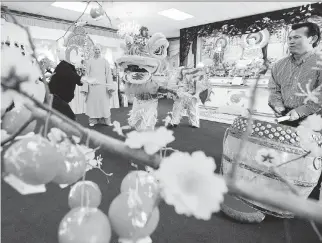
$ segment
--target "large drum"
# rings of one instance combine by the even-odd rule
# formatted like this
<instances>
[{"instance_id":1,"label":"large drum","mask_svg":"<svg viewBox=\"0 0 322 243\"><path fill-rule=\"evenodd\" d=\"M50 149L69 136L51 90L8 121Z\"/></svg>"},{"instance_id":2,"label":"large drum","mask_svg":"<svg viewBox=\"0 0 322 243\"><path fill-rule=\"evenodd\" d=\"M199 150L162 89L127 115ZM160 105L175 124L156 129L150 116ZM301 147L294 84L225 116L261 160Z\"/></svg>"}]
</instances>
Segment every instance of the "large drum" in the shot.
<instances>
[{"instance_id":1,"label":"large drum","mask_svg":"<svg viewBox=\"0 0 322 243\"><path fill-rule=\"evenodd\" d=\"M272 149L277 152L282 163L299 157L306 152L301 148L295 128L265 121L253 120L252 129L252 133L248 141L245 145L243 154L237 170L236 177L237 183L241 180L253 183L285 194L292 193L290 190L280 179L270 172L267 166L256 161L257 152L261 149ZM276 169L281 175L295 186L302 197L306 199L317 184L321 173L322 159L308 156L281 166ZM247 130L247 118L243 117L237 117L231 127L227 129L223 143L222 170L224 175L227 175L231 169L233 160L236 155L242 135ZM240 198L250 206L264 213L283 218L290 218L294 216L289 212L259 203L251 200Z\"/></svg>"}]
</instances>

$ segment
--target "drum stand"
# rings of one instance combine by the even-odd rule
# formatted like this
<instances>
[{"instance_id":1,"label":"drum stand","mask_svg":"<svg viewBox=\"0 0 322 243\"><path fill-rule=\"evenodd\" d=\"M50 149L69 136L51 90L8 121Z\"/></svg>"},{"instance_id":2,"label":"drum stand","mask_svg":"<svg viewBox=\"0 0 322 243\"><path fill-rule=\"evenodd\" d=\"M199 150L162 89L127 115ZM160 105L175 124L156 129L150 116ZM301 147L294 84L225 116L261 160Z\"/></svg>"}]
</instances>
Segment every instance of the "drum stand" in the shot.
<instances>
[{"instance_id":1,"label":"drum stand","mask_svg":"<svg viewBox=\"0 0 322 243\"><path fill-rule=\"evenodd\" d=\"M256 210L249 206L241 200L234 196L229 194L225 194L224 201L221 206L221 211L226 215L240 222L245 223L258 223L262 222L265 218L265 214L261 213L260 211Z\"/></svg>"}]
</instances>

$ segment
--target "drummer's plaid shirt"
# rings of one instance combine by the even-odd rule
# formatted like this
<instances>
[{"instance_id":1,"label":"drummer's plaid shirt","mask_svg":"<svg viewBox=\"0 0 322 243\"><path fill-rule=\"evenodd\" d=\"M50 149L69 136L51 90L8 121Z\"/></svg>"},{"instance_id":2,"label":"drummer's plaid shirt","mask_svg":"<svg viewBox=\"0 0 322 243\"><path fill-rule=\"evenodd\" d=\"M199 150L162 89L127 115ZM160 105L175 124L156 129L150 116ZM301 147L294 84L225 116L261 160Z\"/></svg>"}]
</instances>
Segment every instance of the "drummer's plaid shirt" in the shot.
<instances>
[{"instance_id":1,"label":"drummer's plaid shirt","mask_svg":"<svg viewBox=\"0 0 322 243\"><path fill-rule=\"evenodd\" d=\"M295 93L301 93L297 83L300 83L304 91L307 91L306 87L311 78L310 90L314 90L320 85L322 85L322 69L312 69L317 66L317 62L319 59L319 55L315 51L311 51L303 56L298 62L291 56L286 57L278 61L272 68L272 74L268 86L270 92L269 99L269 104L274 110L274 107L283 106L288 110L295 109L301 118L308 116L321 110L322 92L319 93L319 105L310 101L304 104L305 97L301 96L296 96Z\"/></svg>"}]
</instances>

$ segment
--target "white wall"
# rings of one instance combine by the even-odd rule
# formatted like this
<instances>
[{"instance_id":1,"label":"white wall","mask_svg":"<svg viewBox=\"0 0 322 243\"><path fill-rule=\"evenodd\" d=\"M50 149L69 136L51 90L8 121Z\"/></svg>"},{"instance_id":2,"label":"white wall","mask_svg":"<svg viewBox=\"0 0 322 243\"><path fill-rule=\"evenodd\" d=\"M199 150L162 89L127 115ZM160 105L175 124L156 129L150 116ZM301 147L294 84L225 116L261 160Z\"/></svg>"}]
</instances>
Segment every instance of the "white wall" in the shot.
<instances>
[{"instance_id":1,"label":"white wall","mask_svg":"<svg viewBox=\"0 0 322 243\"><path fill-rule=\"evenodd\" d=\"M55 40L59 38L65 34L65 31L63 30L56 29L52 29L34 26L29 26L29 29L31 34L33 38ZM89 35L95 43L98 43L105 46L112 47L119 47L121 39L116 39L103 36L91 35ZM68 36L69 33L65 35Z\"/></svg>"},{"instance_id":2,"label":"white wall","mask_svg":"<svg viewBox=\"0 0 322 243\"><path fill-rule=\"evenodd\" d=\"M26 32L19 27L11 23L1 21L1 41L6 41L9 36L10 41L15 42L15 41L26 46L29 46L28 42L29 43ZM121 39L112 38L103 36L93 35L89 35L94 42L94 43L99 44L108 48L112 53L112 57L110 54L108 58L114 61L119 57L123 54L123 50L120 47ZM33 39L52 40L56 40L65 34L65 30L47 28L35 26L28 26L31 35ZM65 36L67 37L70 33L67 33Z\"/></svg>"},{"instance_id":3,"label":"white wall","mask_svg":"<svg viewBox=\"0 0 322 243\"><path fill-rule=\"evenodd\" d=\"M29 29L31 34L33 38L39 39L56 40L65 34L65 30L54 29L50 29L41 27L33 26L29 26ZM121 55L122 55L123 51L120 47L121 39L109 38L109 37L93 35L89 35L94 42L94 43L99 44L103 46L105 46L111 49L113 53L113 60ZM69 32L65 35L68 36Z\"/></svg>"}]
</instances>

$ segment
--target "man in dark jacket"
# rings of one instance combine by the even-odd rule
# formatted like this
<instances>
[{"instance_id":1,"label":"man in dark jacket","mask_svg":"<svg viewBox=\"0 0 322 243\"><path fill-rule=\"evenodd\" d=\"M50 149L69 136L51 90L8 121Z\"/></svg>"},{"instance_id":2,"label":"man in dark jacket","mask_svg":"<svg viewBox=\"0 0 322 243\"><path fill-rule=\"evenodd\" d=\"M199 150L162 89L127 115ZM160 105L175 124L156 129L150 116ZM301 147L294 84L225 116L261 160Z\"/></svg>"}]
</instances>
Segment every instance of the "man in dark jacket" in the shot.
<instances>
[{"instance_id":1,"label":"man in dark jacket","mask_svg":"<svg viewBox=\"0 0 322 243\"><path fill-rule=\"evenodd\" d=\"M78 75L75 66L71 64L65 60L65 51L62 47L58 51L58 55L61 61L55 69L54 74L51 78L49 84L49 88L50 92L54 95L53 99L53 103L52 107L66 116L73 120L76 120L76 117L74 113L68 103L69 103L73 100L75 91L76 85L82 86L84 82L91 80L89 77L81 76Z\"/></svg>"}]
</instances>

